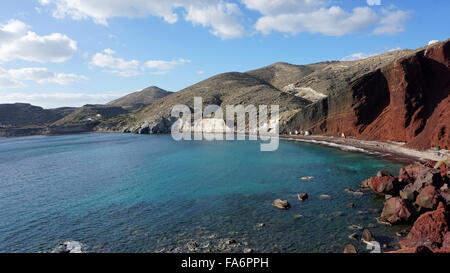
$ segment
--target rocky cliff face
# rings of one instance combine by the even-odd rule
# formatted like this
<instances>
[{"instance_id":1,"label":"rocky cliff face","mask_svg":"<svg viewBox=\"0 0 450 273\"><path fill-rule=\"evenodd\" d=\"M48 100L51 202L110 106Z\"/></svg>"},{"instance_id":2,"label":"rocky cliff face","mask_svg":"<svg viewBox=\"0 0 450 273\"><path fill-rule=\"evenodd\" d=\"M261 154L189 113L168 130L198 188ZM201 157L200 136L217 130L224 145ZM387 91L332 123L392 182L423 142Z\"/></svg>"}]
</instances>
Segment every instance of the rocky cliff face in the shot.
<instances>
[{"instance_id":1,"label":"rocky cliff face","mask_svg":"<svg viewBox=\"0 0 450 273\"><path fill-rule=\"evenodd\" d=\"M408 147L419 149L426 149L436 145L450 150L450 42L446 41L420 50L411 55L400 58L383 67L370 72L351 82L341 90L334 91L326 98L308 106L297 113L286 125L282 131L307 130L317 134L339 135L343 132L348 136L369 140L394 141L406 142Z\"/></svg>"}]
</instances>

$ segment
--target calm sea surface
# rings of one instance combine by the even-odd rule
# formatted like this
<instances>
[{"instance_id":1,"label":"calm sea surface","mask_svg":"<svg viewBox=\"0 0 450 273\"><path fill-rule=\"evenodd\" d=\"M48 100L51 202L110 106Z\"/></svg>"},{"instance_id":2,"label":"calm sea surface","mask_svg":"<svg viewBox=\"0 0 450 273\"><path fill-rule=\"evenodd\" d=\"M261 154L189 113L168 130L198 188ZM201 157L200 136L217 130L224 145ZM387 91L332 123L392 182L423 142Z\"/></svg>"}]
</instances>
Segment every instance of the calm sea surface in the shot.
<instances>
[{"instance_id":1,"label":"calm sea surface","mask_svg":"<svg viewBox=\"0 0 450 273\"><path fill-rule=\"evenodd\" d=\"M379 216L383 200L369 193L359 196L346 193L345 188L358 189L361 181L376 174L377 170L384 169L397 173L400 164L381 159L310 144L281 141L279 151L260 153L258 142L175 142L168 136L159 136L120 134L82 134L65 136L45 136L5 139L0 139L0 252L48 252L57 246L58 242L72 240L79 241L87 252L176 252L183 251L242 252L244 247L252 248L256 252L342 252L345 245L352 242L347 236L355 232L349 229L350 224L369 227L381 243L395 244L395 232L404 227L393 228L377 225L375 217ZM276 198L287 199L293 207L287 211L278 211L270 205ZM306 191L311 198L302 204L295 196ZM365 250L365 245L352 241L361 250ZM310 181L300 180L304 176L314 176ZM330 195L328 199L318 198L323 194ZM347 207L350 202L355 203L355 208ZM264 222L263 228L257 225Z\"/></svg>"}]
</instances>

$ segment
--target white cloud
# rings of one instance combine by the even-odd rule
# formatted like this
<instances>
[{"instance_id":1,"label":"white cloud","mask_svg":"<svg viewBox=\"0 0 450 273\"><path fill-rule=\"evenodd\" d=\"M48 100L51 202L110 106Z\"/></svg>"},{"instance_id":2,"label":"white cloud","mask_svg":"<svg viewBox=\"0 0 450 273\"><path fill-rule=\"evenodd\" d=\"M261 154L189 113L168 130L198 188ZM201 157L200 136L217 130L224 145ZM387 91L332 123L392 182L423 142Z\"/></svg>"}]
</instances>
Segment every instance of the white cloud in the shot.
<instances>
[{"instance_id":1,"label":"white cloud","mask_svg":"<svg viewBox=\"0 0 450 273\"><path fill-rule=\"evenodd\" d=\"M121 58L114 58L115 51L111 49L106 49L100 53L96 53L92 58L90 65L93 66L110 69L107 71L120 76L125 77L135 76L141 74L139 68L140 62L136 60L127 61Z\"/></svg>"},{"instance_id":2,"label":"white cloud","mask_svg":"<svg viewBox=\"0 0 450 273\"><path fill-rule=\"evenodd\" d=\"M180 58L175 60L168 61L164 60L150 60L146 62L142 65L138 60L132 60L128 61L121 58L114 57L115 51L108 48L99 53L95 54L92 58L90 65L92 67L98 67L106 69L105 72L107 72L118 75L124 77L130 77L139 75L143 73L146 69L150 69L152 71L150 73L154 75L162 75L167 74L171 70L177 66L192 62L189 60Z\"/></svg>"},{"instance_id":3,"label":"white cloud","mask_svg":"<svg viewBox=\"0 0 450 273\"><path fill-rule=\"evenodd\" d=\"M381 34L396 34L405 31L404 25L406 21L410 18L412 11L394 10L382 9L383 17L380 22L380 25L374 30L374 34L380 35Z\"/></svg>"},{"instance_id":4,"label":"white cloud","mask_svg":"<svg viewBox=\"0 0 450 273\"><path fill-rule=\"evenodd\" d=\"M271 16L264 16L257 21L255 28L263 34L268 34L274 31L288 33L294 35L302 32L319 33L334 36L339 36L353 33L365 29L369 28L377 22L378 18L375 12L368 7L356 8L350 13L349 13L336 6L328 8L322 8L308 13L282 14Z\"/></svg>"},{"instance_id":5,"label":"white cloud","mask_svg":"<svg viewBox=\"0 0 450 273\"><path fill-rule=\"evenodd\" d=\"M157 71L152 71L151 73L155 75L162 75L166 74L175 67L184 64L192 62L189 60L183 59L180 59L176 60L169 61L159 60L151 60L146 62L143 68L147 68L152 69Z\"/></svg>"},{"instance_id":6,"label":"white cloud","mask_svg":"<svg viewBox=\"0 0 450 273\"><path fill-rule=\"evenodd\" d=\"M255 10L262 14L254 26L256 30L266 35L274 31L293 35L304 32L315 33L332 36L338 36L350 34L369 29L375 29L374 33L381 34L393 34L402 31L404 23L408 18L408 12L399 10L394 11L395 7L390 7L389 11L383 10L379 13L370 7L356 7L351 11L347 11L338 5L330 6L333 2L337 3L340 1L312 0L276 0L272 1L260 0L241 0L248 9ZM367 0L367 4L371 6L381 5L381 0Z\"/></svg>"},{"instance_id":7,"label":"white cloud","mask_svg":"<svg viewBox=\"0 0 450 273\"><path fill-rule=\"evenodd\" d=\"M0 24L0 60L3 61L21 60L45 63L46 62L63 62L71 58L73 54L77 51L77 44L67 36L60 33L53 33L49 35L40 36L34 32L30 31L31 27L18 20L11 20L4 24Z\"/></svg>"},{"instance_id":8,"label":"white cloud","mask_svg":"<svg viewBox=\"0 0 450 273\"><path fill-rule=\"evenodd\" d=\"M29 93L21 92L11 93L0 93L0 103L15 103L17 102L28 103L46 108L54 108L66 106L73 107L77 107L82 106L86 104L104 104L111 101L116 99L125 95L124 93L112 92L103 93L97 94L75 93ZM0 82L1 85L1 79Z\"/></svg>"},{"instance_id":9,"label":"white cloud","mask_svg":"<svg viewBox=\"0 0 450 273\"><path fill-rule=\"evenodd\" d=\"M371 6L375 6L373 5L380 6L381 4L381 0L367 0L367 4Z\"/></svg>"},{"instance_id":10,"label":"white cloud","mask_svg":"<svg viewBox=\"0 0 450 273\"><path fill-rule=\"evenodd\" d=\"M199 75L201 75L205 73L205 71L202 70L195 72Z\"/></svg>"},{"instance_id":11,"label":"white cloud","mask_svg":"<svg viewBox=\"0 0 450 273\"><path fill-rule=\"evenodd\" d=\"M199 24L205 27L212 27L211 31L214 35L219 37L223 39L229 39L243 36L244 32L244 28L239 24L235 16L240 14L240 10L236 4L226 3L220 3L215 5L208 5L203 7L191 6L187 7L187 14L185 18L186 20L191 22L195 25Z\"/></svg>"},{"instance_id":12,"label":"white cloud","mask_svg":"<svg viewBox=\"0 0 450 273\"><path fill-rule=\"evenodd\" d=\"M25 86L24 82L28 81L32 81L40 84L49 83L53 83L62 85L66 85L71 84L79 80L87 80L87 77L80 75L74 74L56 73L48 71L47 68L36 68L28 68L14 69L6 70L0 67L0 89L16 88Z\"/></svg>"},{"instance_id":13,"label":"white cloud","mask_svg":"<svg viewBox=\"0 0 450 273\"><path fill-rule=\"evenodd\" d=\"M307 12L324 6L324 1L320 0L274 0L270 1L264 0L242 0L242 1L248 9L259 11L261 14L266 15L292 14L294 13Z\"/></svg>"},{"instance_id":14,"label":"white cloud","mask_svg":"<svg viewBox=\"0 0 450 273\"><path fill-rule=\"evenodd\" d=\"M163 18L168 23L174 24L179 20L179 16L175 10L182 9L186 12L185 19L190 22L201 25L205 27L210 27L213 34L224 39L240 37L243 35L243 28L237 20L235 15L239 15L239 6L234 3L229 3L222 0L132 0L125 1L120 0L40 0L41 5L45 5L54 4L55 8L52 15L57 18L62 18L69 17L76 20L85 19L92 19L96 24L108 25L108 19L117 17L140 18L150 16L155 16Z\"/></svg>"}]
</instances>

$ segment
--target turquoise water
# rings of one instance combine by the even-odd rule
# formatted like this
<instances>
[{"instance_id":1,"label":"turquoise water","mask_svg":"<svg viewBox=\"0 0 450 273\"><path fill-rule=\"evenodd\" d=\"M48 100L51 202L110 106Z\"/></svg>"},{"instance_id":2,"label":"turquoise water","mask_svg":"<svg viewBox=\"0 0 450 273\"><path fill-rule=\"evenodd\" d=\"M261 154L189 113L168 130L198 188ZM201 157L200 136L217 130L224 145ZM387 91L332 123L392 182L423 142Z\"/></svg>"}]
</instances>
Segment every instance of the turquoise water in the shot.
<instances>
[{"instance_id":1,"label":"turquoise water","mask_svg":"<svg viewBox=\"0 0 450 273\"><path fill-rule=\"evenodd\" d=\"M177 252L190 250L201 252L241 252L245 246L259 252L341 252L349 240L348 235L354 232L347 227L354 224L370 227L378 241L394 245L395 229L378 225L375 219L379 214L375 209L381 209L383 200L369 193L360 197L345 193L344 188L357 189L361 181L383 168L396 173L401 165L381 159L310 144L282 141L278 152L260 153L258 142L175 142L168 136L116 134L84 134L64 136L44 136L8 139L0 139L0 252L48 252L61 241L73 240L81 242L87 252ZM276 198L287 199L293 207L287 211L276 210L270 205ZM296 193L307 192L311 198L303 203L297 200ZM311 181L301 181L302 176L314 176ZM320 194L330 195L330 199L319 199ZM356 208L347 207L348 202L356 203ZM364 249L363 245L355 243L359 249ZM257 223L264 223L264 227L258 227ZM226 244L231 239L237 242Z\"/></svg>"}]
</instances>

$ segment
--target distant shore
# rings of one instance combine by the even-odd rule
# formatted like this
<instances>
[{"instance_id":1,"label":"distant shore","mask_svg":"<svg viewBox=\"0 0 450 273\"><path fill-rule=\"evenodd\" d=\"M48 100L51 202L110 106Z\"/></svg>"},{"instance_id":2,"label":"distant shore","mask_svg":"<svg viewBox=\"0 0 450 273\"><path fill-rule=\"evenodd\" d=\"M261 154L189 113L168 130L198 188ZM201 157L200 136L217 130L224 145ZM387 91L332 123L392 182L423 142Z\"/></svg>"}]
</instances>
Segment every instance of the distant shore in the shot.
<instances>
[{"instance_id":1,"label":"distant shore","mask_svg":"<svg viewBox=\"0 0 450 273\"><path fill-rule=\"evenodd\" d=\"M350 138L344 138L325 136L313 136L291 135L280 135L280 139L286 140L303 142L322 145L339 149L344 151L365 153L371 155L375 155L401 162L408 163L419 161L424 162L431 160L436 161L440 161L450 157L450 152L446 150L439 151L442 156L438 156L438 151L431 149L423 151L416 150L404 147L403 143L390 142L368 141Z\"/></svg>"}]
</instances>

